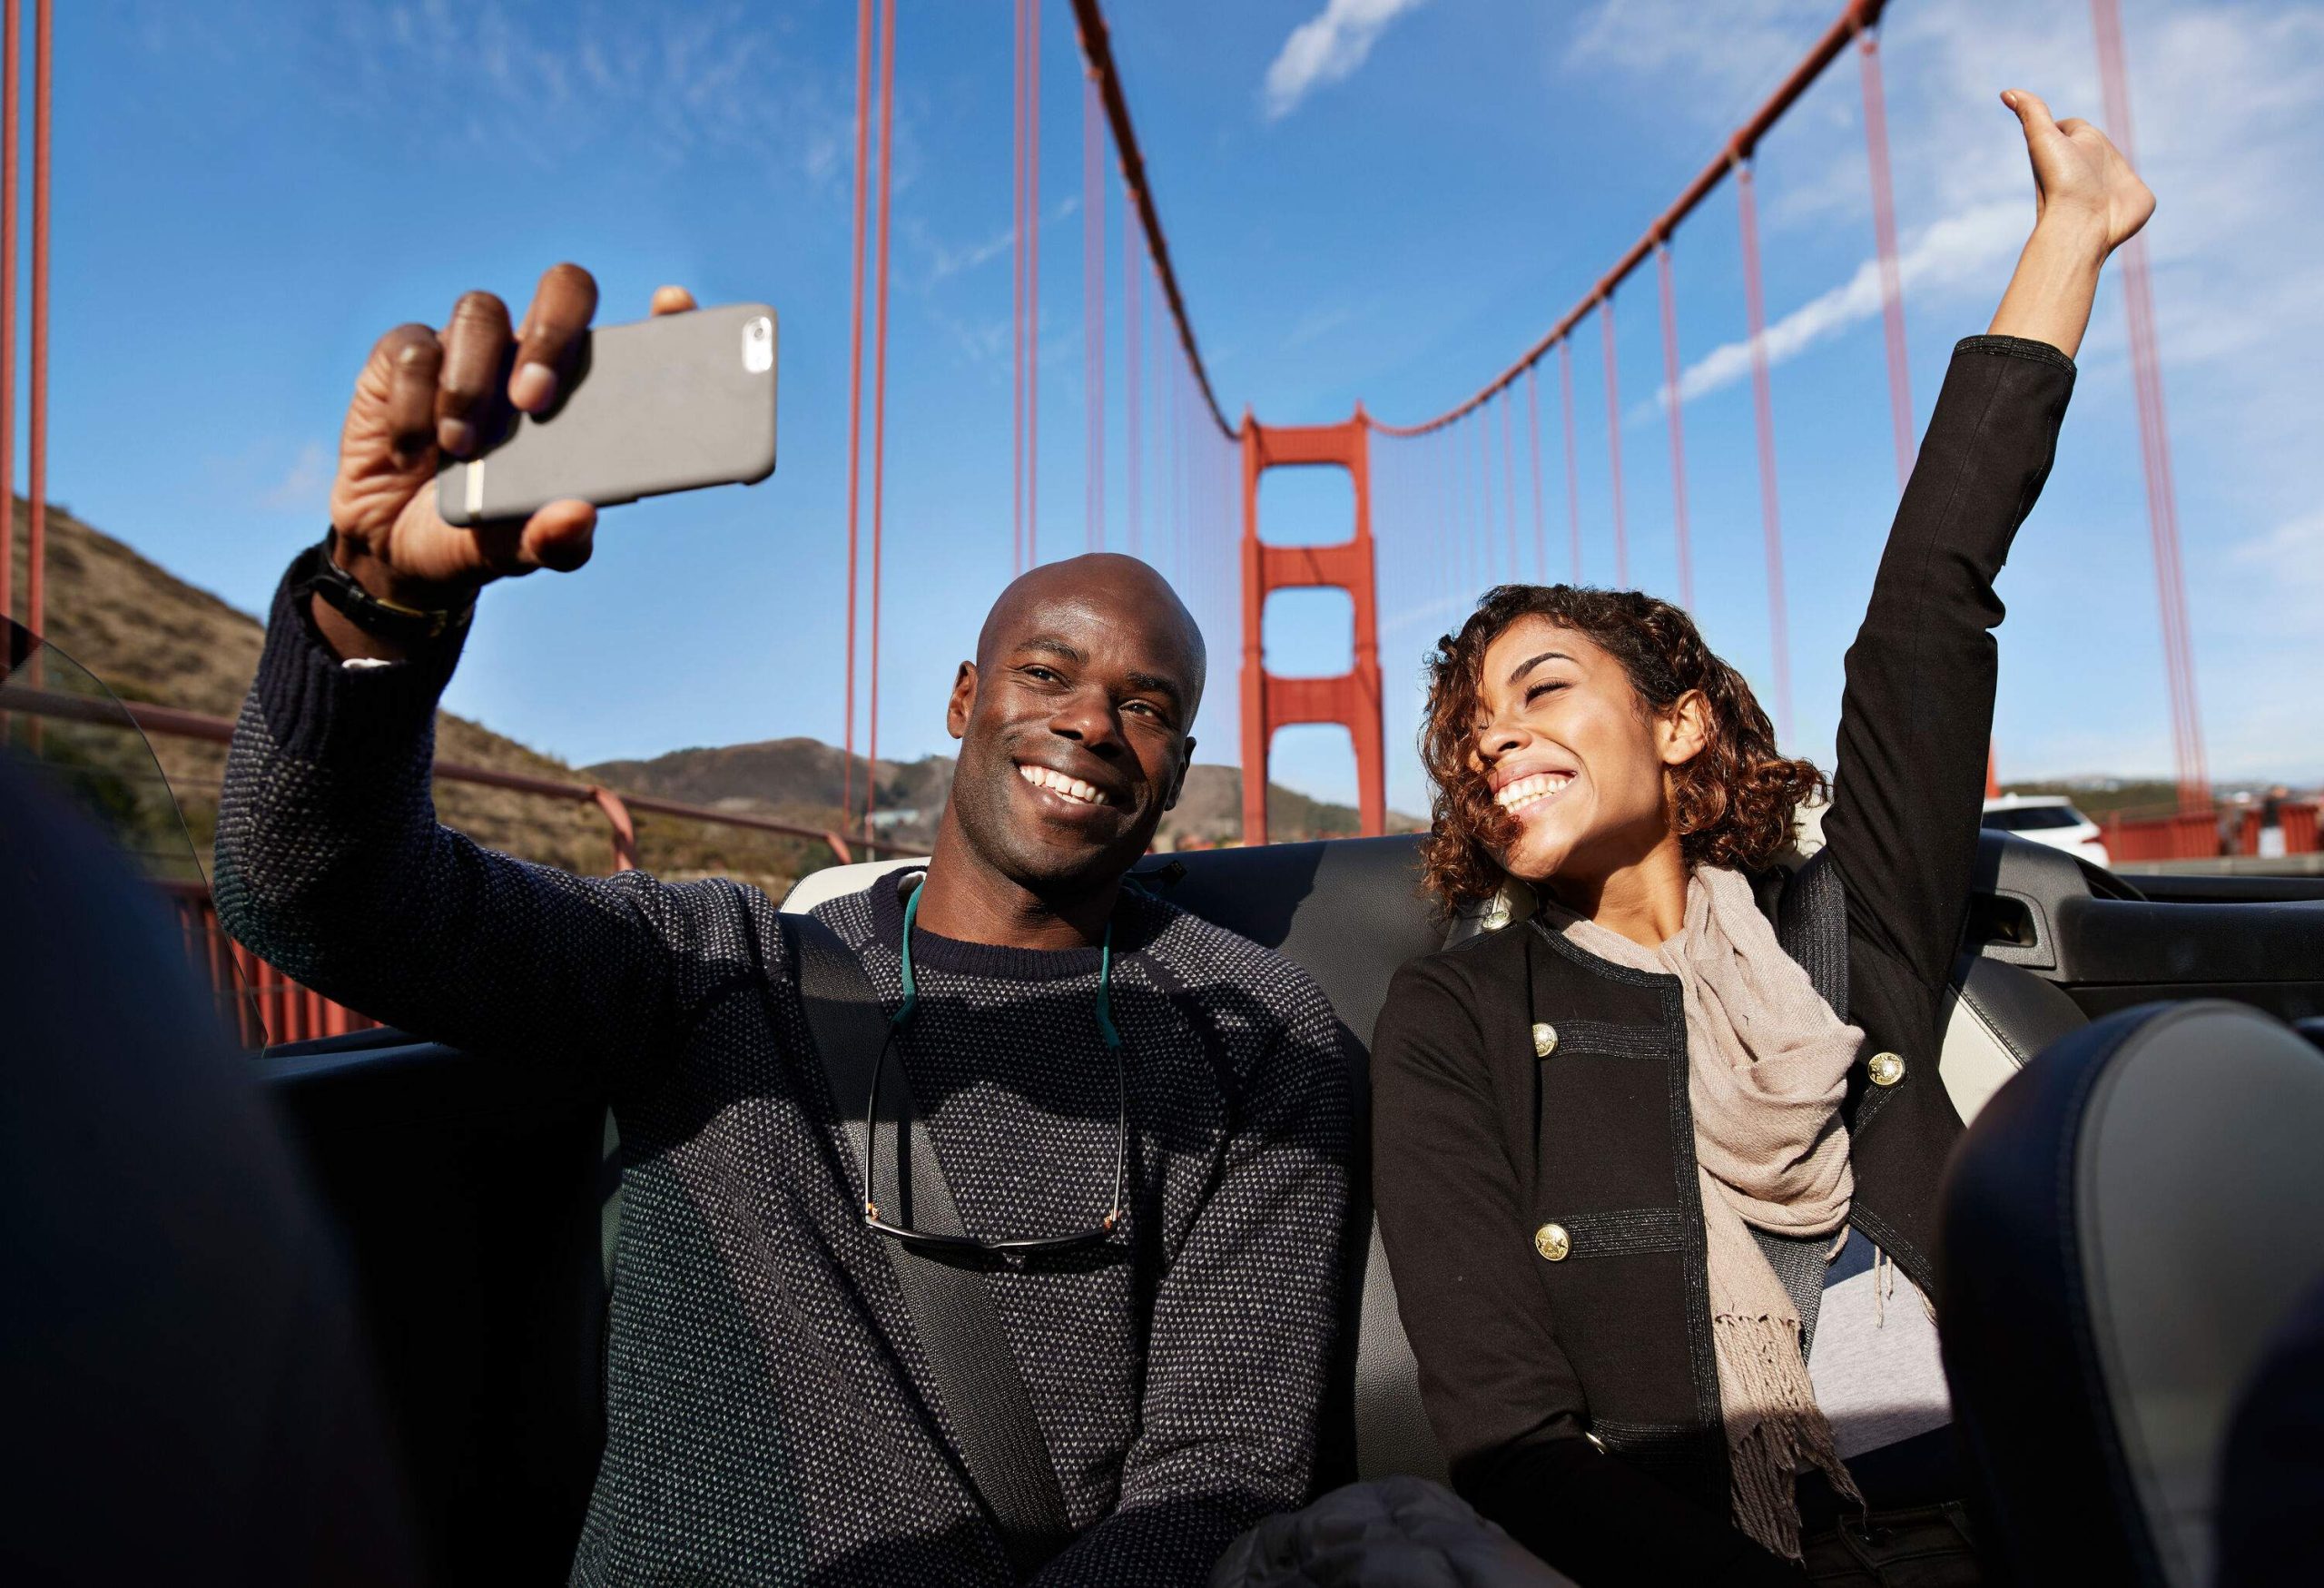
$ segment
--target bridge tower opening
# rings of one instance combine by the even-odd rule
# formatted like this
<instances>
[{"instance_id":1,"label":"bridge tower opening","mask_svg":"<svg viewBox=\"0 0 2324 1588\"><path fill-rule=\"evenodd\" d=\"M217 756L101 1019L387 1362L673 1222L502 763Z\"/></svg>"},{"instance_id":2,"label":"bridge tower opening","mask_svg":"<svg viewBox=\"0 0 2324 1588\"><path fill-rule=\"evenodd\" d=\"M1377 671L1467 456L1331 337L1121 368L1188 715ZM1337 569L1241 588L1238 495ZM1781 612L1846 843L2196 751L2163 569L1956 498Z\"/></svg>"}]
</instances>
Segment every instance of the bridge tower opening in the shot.
<instances>
[{"instance_id":1,"label":"bridge tower opening","mask_svg":"<svg viewBox=\"0 0 2324 1588\"><path fill-rule=\"evenodd\" d=\"M1369 464L1369 424L1360 406L1352 419L1329 426L1278 427L1261 425L1246 412L1240 432L1242 460L1242 658L1240 678L1244 842L1267 843L1266 791L1272 742L1277 729L1295 725L1327 724L1345 727L1354 752L1361 832L1367 836L1385 832L1384 754ZM1276 676L1265 669L1262 624L1267 598L1275 590L1334 587L1345 592L1351 603L1353 666L1342 675L1317 677ZM1260 538L1258 511L1261 477L1270 469L1322 466L1345 469L1351 478L1354 509L1351 538L1325 545L1269 545Z\"/></svg>"}]
</instances>

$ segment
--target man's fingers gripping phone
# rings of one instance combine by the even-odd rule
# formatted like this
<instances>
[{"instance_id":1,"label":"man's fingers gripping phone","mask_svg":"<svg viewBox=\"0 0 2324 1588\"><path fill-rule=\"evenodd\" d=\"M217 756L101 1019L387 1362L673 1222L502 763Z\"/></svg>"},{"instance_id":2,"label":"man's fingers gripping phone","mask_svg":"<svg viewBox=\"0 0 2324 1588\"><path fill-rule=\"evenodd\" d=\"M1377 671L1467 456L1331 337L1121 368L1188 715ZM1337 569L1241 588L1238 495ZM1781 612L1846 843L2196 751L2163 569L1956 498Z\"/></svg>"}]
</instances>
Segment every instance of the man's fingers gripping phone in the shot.
<instances>
[{"instance_id":1,"label":"man's fingers gripping phone","mask_svg":"<svg viewBox=\"0 0 2324 1588\"><path fill-rule=\"evenodd\" d=\"M518 350L508 388L509 399L518 409L537 415L554 404L565 375L566 357L575 340L588 327L597 303L597 288L593 277L579 266L568 262L554 265L543 275L517 334Z\"/></svg>"},{"instance_id":2,"label":"man's fingers gripping phone","mask_svg":"<svg viewBox=\"0 0 2324 1588\"><path fill-rule=\"evenodd\" d=\"M487 409L496 399L497 383L506 363L511 333L508 311L503 301L490 291L474 291L461 296L443 334L443 364L435 405L435 436L442 451L455 458L469 458L477 451Z\"/></svg>"},{"instance_id":3,"label":"man's fingers gripping phone","mask_svg":"<svg viewBox=\"0 0 2324 1588\"><path fill-rule=\"evenodd\" d=\"M522 523L500 522L481 525L473 532L478 554L495 577L520 577L541 568L567 573L583 566L592 555L598 508L586 501L568 498L547 503Z\"/></svg>"}]
</instances>

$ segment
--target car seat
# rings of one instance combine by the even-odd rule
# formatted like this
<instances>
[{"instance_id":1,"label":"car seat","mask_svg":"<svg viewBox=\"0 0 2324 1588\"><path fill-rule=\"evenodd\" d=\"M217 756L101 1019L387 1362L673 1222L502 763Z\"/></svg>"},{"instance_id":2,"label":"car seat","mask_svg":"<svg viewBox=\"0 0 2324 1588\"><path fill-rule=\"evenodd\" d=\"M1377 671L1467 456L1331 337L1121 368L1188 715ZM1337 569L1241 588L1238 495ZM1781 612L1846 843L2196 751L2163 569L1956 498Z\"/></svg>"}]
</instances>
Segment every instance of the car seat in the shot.
<instances>
[{"instance_id":1,"label":"car seat","mask_svg":"<svg viewBox=\"0 0 2324 1588\"><path fill-rule=\"evenodd\" d=\"M1995 1564L2017 1581L2195 1584L2211 1581L2211 1525L2226 1421L2270 1336L2324 1266L2324 1056L2279 1021L2240 1004L2202 1001L2127 1009L2065 1037L1993 1095L1955 1154L1944 1191L1939 1247L1944 1348L1981 1542Z\"/></svg>"}]
</instances>

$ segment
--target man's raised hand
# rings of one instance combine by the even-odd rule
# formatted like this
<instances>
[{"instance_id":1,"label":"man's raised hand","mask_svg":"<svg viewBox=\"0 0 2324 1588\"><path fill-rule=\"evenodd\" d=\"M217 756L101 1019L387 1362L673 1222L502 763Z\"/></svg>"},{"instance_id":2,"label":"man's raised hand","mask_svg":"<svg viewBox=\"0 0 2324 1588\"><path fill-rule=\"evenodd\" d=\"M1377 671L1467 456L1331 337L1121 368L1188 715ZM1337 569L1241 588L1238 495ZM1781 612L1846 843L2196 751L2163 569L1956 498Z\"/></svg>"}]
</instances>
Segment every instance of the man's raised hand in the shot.
<instances>
[{"instance_id":1,"label":"man's raised hand","mask_svg":"<svg viewBox=\"0 0 2324 1588\"><path fill-rule=\"evenodd\" d=\"M502 401L530 413L553 405L575 341L588 326L598 301L596 282L581 267L563 262L544 273L522 323L512 331L507 308L497 295L478 290L461 296L442 332L417 323L396 327L379 339L359 374L346 417L330 508L340 563L376 595L405 605L437 607L462 603L487 581L544 567L569 570L587 561L597 513L592 505L576 499L551 502L523 523L462 528L448 525L436 511L434 484L442 458L470 456Z\"/></svg>"}]
</instances>

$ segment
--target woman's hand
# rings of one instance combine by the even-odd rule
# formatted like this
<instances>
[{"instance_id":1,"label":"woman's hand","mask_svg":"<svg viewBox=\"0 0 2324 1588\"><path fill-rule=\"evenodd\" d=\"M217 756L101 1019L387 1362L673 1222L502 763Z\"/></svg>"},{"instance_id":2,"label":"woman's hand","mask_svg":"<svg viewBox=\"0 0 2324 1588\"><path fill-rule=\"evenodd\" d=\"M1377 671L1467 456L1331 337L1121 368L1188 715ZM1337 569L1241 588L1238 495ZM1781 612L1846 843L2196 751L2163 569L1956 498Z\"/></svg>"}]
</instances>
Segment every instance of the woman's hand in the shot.
<instances>
[{"instance_id":1,"label":"woman's hand","mask_svg":"<svg viewBox=\"0 0 2324 1588\"><path fill-rule=\"evenodd\" d=\"M2078 118L2054 122L2044 101L2027 91L2014 89L2003 92L2002 102L2019 116L2035 179L2037 224L2065 225L2103 239L2102 249L2110 253L2141 229L2154 210L2153 194L2100 129Z\"/></svg>"},{"instance_id":2,"label":"woman's hand","mask_svg":"<svg viewBox=\"0 0 2324 1588\"><path fill-rule=\"evenodd\" d=\"M2036 224L1988 330L2047 343L2072 356L2077 350L2086 327L2102 266L2109 254L2140 230L2155 209L2153 195L2101 130L2079 119L2054 122L2044 101L2026 91L2011 89L2000 96L2020 121L2034 174L2037 200Z\"/></svg>"}]
</instances>

